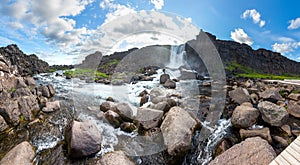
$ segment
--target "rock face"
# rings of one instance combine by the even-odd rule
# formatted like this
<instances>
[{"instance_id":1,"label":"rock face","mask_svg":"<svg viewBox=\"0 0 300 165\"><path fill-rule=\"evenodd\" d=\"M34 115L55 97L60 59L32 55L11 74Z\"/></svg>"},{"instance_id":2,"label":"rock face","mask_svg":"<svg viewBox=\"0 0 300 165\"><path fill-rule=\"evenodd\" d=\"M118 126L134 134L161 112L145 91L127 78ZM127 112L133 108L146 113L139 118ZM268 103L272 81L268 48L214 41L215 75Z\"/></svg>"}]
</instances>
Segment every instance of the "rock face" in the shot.
<instances>
[{"instance_id":1,"label":"rock face","mask_svg":"<svg viewBox=\"0 0 300 165\"><path fill-rule=\"evenodd\" d=\"M164 143L167 147L167 150L170 155L175 156L181 156L189 150L191 146L191 142L194 131L198 124L198 123L194 118L190 116L188 112L179 107L172 107L166 115L165 119L164 119L162 124L161 127L160 126L163 135Z\"/></svg>"},{"instance_id":2,"label":"rock face","mask_svg":"<svg viewBox=\"0 0 300 165\"><path fill-rule=\"evenodd\" d=\"M239 88L237 89L236 89L232 91L229 92L229 95L231 99L235 102L239 104L241 104L245 102L249 102L250 100L250 96L247 90L243 88Z\"/></svg>"},{"instance_id":3,"label":"rock face","mask_svg":"<svg viewBox=\"0 0 300 165\"><path fill-rule=\"evenodd\" d=\"M243 105L244 106L237 106L234 110L232 115L231 122L234 127L241 128L246 128L250 127L256 123L260 113L259 112L256 108L251 107Z\"/></svg>"},{"instance_id":4,"label":"rock face","mask_svg":"<svg viewBox=\"0 0 300 165\"><path fill-rule=\"evenodd\" d=\"M296 94L292 93L293 94L288 95L288 98L295 101L299 101L300 99L300 94Z\"/></svg>"},{"instance_id":5,"label":"rock face","mask_svg":"<svg viewBox=\"0 0 300 165\"><path fill-rule=\"evenodd\" d=\"M31 144L26 141L24 141L16 146L5 155L0 162L1 165L27 165L32 164L32 161L35 155L35 152Z\"/></svg>"},{"instance_id":6,"label":"rock face","mask_svg":"<svg viewBox=\"0 0 300 165\"><path fill-rule=\"evenodd\" d=\"M108 153L103 156L97 163L97 164L102 165L135 165L135 163L131 160L121 151L113 151L115 152Z\"/></svg>"},{"instance_id":7,"label":"rock face","mask_svg":"<svg viewBox=\"0 0 300 165\"><path fill-rule=\"evenodd\" d=\"M281 107L273 103L267 101L263 101L258 104L258 108L260 112L262 115L262 119L266 122L273 126L275 126L279 127L285 124L289 116L287 112L284 107Z\"/></svg>"},{"instance_id":8,"label":"rock face","mask_svg":"<svg viewBox=\"0 0 300 165\"><path fill-rule=\"evenodd\" d=\"M0 114L0 133L7 129L8 127L7 123L6 122L2 116Z\"/></svg>"},{"instance_id":9,"label":"rock face","mask_svg":"<svg viewBox=\"0 0 300 165\"><path fill-rule=\"evenodd\" d=\"M269 164L276 156L276 154L274 150L271 145L269 145L267 141L262 139L259 137L254 137L252 138L248 138L244 141L240 143L235 145L220 155L215 158L214 160L209 163L209 165L221 165L219 164L226 165L236 165L247 164L256 165Z\"/></svg>"},{"instance_id":10,"label":"rock face","mask_svg":"<svg viewBox=\"0 0 300 165\"><path fill-rule=\"evenodd\" d=\"M11 65L15 65L17 67L18 73L22 76L31 76L35 74L47 72L49 71L49 65L45 62L39 59L38 58L36 55L26 55L17 47L19 46L12 44L14 45L8 45L10 46L0 48L0 53L8 59L9 59Z\"/></svg>"},{"instance_id":11,"label":"rock face","mask_svg":"<svg viewBox=\"0 0 300 165\"><path fill-rule=\"evenodd\" d=\"M70 157L75 158L79 158L91 155L100 151L101 147L101 143L102 137L101 133L94 124L89 121L81 122L73 121L70 125L66 130L65 134L68 147L68 153Z\"/></svg>"},{"instance_id":12,"label":"rock face","mask_svg":"<svg viewBox=\"0 0 300 165\"><path fill-rule=\"evenodd\" d=\"M292 100L290 100L288 104L287 112L291 115L295 117L300 118L300 103Z\"/></svg>"}]
</instances>

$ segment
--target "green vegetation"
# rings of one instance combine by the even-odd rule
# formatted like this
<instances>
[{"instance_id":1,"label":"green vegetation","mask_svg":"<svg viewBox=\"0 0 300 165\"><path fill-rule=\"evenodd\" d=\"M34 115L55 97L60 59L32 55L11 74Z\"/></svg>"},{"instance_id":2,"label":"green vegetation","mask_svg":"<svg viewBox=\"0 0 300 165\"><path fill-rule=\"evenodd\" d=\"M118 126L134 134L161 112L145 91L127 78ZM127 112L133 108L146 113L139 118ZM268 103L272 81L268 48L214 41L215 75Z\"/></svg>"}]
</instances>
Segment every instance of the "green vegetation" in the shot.
<instances>
[{"instance_id":1,"label":"green vegetation","mask_svg":"<svg viewBox=\"0 0 300 165\"><path fill-rule=\"evenodd\" d=\"M250 78L269 79L278 80L291 79L295 79L300 80L300 75L290 75L286 74L280 75L276 75L261 73L258 72L253 70L253 69L243 66L235 62L231 62L228 67L225 68L230 71L238 70L242 73L239 73L235 74L235 76L240 77Z\"/></svg>"},{"instance_id":2,"label":"green vegetation","mask_svg":"<svg viewBox=\"0 0 300 165\"><path fill-rule=\"evenodd\" d=\"M107 69L113 65L117 64L121 61L119 59L115 59L105 64L100 66L99 68L102 69Z\"/></svg>"},{"instance_id":3,"label":"green vegetation","mask_svg":"<svg viewBox=\"0 0 300 165\"><path fill-rule=\"evenodd\" d=\"M98 78L97 81L100 78L110 78L110 76L105 73L100 72L92 70L93 69L87 69L77 68L73 70L66 70L64 73L65 76L76 77L80 77L84 76L89 77L94 77Z\"/></svg>"},{"instance_id":4,"label":"green vegetation","mask_svg":"<svg viewBox=\"0 0 300 165\"><path fill-rule=\"evenodd\" d=\"M17 90L13 87L10 89L11 94L12 93Z\"/></svg>"}]
</instances>

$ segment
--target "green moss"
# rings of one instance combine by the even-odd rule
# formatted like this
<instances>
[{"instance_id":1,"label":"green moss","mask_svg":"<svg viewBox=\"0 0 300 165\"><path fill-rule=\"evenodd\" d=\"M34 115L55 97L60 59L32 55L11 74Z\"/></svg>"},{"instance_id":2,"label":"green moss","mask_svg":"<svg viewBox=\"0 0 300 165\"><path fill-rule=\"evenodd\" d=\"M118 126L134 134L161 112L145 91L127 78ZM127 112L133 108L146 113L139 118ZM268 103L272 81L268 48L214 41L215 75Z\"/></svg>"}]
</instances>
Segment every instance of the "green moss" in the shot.
<instances>
[{"instance_id":1,"label":"green moss","mask_svg":"<svg viewBox=\"0 0 300 165\"><path fill-rule=\"evenodd\" d=\"M74 70L68 70L64 72L65 77L66 76L77 77L85 76L89 77L104 78L110 78L110 76L105 73L100 72L92 70L93 69L86 69L78 68Z\"/></svg>"},{"instance_id":2,"label":"green moss","mask_svg":"<svg viewBox=\"0 0 300 165\"><path fill-rule=\"evenodd\" d=\"M10 92L12 92L16 91L16 90L13 86L10 90Z\"/></svg>"},{"instance_id":3,"label":"green moss","mask_svg":"<svg viewBox=\"0 0 300 165\"><path fill-rule=\"evenodd\" d=\"M289 75L291 74L276 75L260 73L252 69L241 65L235 62L232 62L225 68L230 71L238 70L242 72L242 73L235 74L235 76L240 77L251 78L258 79L256 78L263 79L269 79L278 80L291 79L295 79L300 80L300 75Z\"/></svg>"},{"instance_id":4,"label":"green moss","mask_svg":"<svg viewBox=\"0 0 300 165\"><path fill-rule=\"evenodd\" d=\"M105 64L100 66L99 69L107 69L111 67L112 65L117 64L121 61L119 59L115 59Z\"/></svg>"},{"instance_id":5,"label":"green moss","mask_svg":"<svg viewBox=\"0 0 300 165\"><path fill-rule=\"evenodd\" d=\"M96 71L95 74L96 77L101 78L110 78L110 76L105 73L100 72Z\"/></svg>"}]
</instances>

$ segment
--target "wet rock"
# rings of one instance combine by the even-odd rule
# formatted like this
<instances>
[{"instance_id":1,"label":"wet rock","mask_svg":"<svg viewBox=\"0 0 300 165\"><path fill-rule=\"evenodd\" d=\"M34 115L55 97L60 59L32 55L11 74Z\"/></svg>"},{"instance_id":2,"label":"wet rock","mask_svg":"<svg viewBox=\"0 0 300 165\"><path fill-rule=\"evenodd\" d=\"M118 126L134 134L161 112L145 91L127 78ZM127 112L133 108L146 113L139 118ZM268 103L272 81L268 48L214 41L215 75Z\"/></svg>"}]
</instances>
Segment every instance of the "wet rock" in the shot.
<instances>
[{"instance_id":1,"label":"wet rock","mask_svg":"<svg viewBox=\"0 0 300 165\"><path fill-rule=\"evenodd\" d=\"M109 110L105 112L104 115L106 119L110 124L116 128L120 127L122 120L119 114L111 110Z\"/></svg>"},{"instance_id":2,"label":"wet rock","mask_svg":"<svg viewBox=\"0 0 300 165\"><path fill-rule=\"evenodd\" d=\"M19 124L20 120L19 121L19 117L21 114L18 108L18 104L17 101L13 101L9 100L11 101L5 101L7 102L0 103L0 115L2 115L2 116L6 121L15 126Z\"/></svg>"},{"instance_id":3,"label":"wet rock","mask_svg":"<svg viewBox=\"0 0 300 165\"><path fill-rule=\"evenodd\" d=\"M8 126L6 122L2 116L0 114L0 133L4 131L8 128Z\"/></svg>"},{"instance_id":4,"label":"wet rock","mask_svg":"<svg viewBox=\"0 0 300 165\"><path fill-rule=\"evenodd\" d=\"M52 84L51 84L47 85L47 86L51 97L55 95L56 92Z\"/></svg>"},{"instance_id":5,"label":"wet rock","mask_svg":"<svg viewBox=\"0 0 300 165\"><path fill-rule=\"evenodd\" d=\"M38 89L39 92L41 92L42 96L47 97L45 98L50 98L51 96L49 89L47 86L39 86Z\"/></svg>"},{"instance_id":6,"label":"wet rock","mask_svg":"<svg viewBox=\"0 0 300 165\"><path fill-rule=\"evenodd\" d=\"M133 118L133 110L131 106L127 103L118 103L116 107L116 111L121 117L124 121L128 121L131 122Z\"/></svg>"},{"instance_id":7,"label":"wet rock","mask_svg":"<svg viewBox=\"0 0 300 165\"><path fill-rule=\"evenodd\" d=\"M293 94L288 95L288 98L295 101L299 101L300 99L300 94L296 94L292 93Z\"/></svg>"},{"instance_id":8,"label":"wet rock","mask_svg":"<svg viewBox=\"0 0 300 165\"><path fill-rule=\"evenodd\" d=\"M169 81L170 77L168 74L162 74L160 77L160 84L165 84L165 81L166 83L168 79Z\"/></svg>"},{"instance_id":9,"label":"wet rock","mask_svg":"<svg viewBox=\"0 0 300 165\"><path fill-rule=\"evenodd\" d=\"M138 97L143 97L144 95L148 95L148 94L147 90L143 90L143 91L139 93Z\"/></svg>"},{"instance_id":10,"label":"wet rock","mask_svg":"<svg viewBox=\"0 0 300 165\"><path fill-rule=\"evenodd\" d=\"M229 90L229 95L231 99L235 102L239 104L241 104L245 102L249 102L250 100L250 96L247 90L243 88L237 88L237 89L230 91Z\"/></svg>"},{"instance_id":11,"label":"wet rock","mask_svg":"<svg viewBox=\"0 0 300 165\"><path fill-rule=\"evenodd\" d=\"M194 131L198 124L196 120L190 116L190 114L181 108L179 107L172 107L166 115L165 119L164 119L162 124L161 127L160 126L163 135L164 143L165 144L167 148L167 152L172 156L181 156L186 153L190 149L191 145L191 142Z\"/></svg>"},{"instance_id":12,"label":"wet rock","mask_svg":"<svg viewBox=\"0 0 300 165\"><path fill-rule=\"evenodd\" d=\"M115 102L115 101L112 97L108 97L107 96L106 101Z\"/></svg>"},{"instance_id":13,"label":"wet rock","mask_svg":"<svg viewBox=\"0 0 300 165\"><path fill-rule=\"evenodd\" d=\"M271 102L267 101L263 101L258 104L258 108L260 112L262 115L262 119L266 122L273 126L275 126L279 127L285 124L289 116L287 112L284 107L281 107Z\"/></svg>"},{"instance_id":14,"label":"wet rock","mask_svg":"<svg viewBox=\"0 0 300 165\"><path fill-rule=\"evenodd\" d=\"M104 112L108 111L109 110L115 111L116 113L116 103L110 101L107 101L103 102L100 106L100 110Z\"/></svg>"},{"instance_id":15,"label":"wet rock","mask_svg":"<svg viewBox=\"0 0 300 165\"><path fill-rule=\"evenodd\" d=\"M40 110L39 104L38 103L36 99L33 95L29 95L31 96L25 96L18 98L18 100L19 110L24 117L25 120L30 121L34 119L34 115L38 113Z\"/></svg>"},{"instance_id":16,"label":"wet rock","mask_svg":"<svg viewBox=\"0 0 300 165\"><path fill-rule=\"evenodd\" d=\"M159 126L160 123L162 119L163 115L163 111L151 109L149 108L138 108L137 111L137 117L136 115L135 120L137 120L143 128L144 129L148 130L148 129Z\"/></svg>"},{"instance_id":17,"label":"wet rock","mask_svg":"<svg viewBox=\"0 0 300 165\"><path fill-rule=\"evenodd\" d=\"M222 154L218 156L212 161L208 164L211 165L221 165L219 164L226 165L242 165L247 164L256 165L269 164L276 156L276 154L274 150L271 145L269 145L267 141L259 137L255 137L251 138L248 138L244 141L240 143L235 145L229 149L227 150Z\"/></svg>"},{"instance_id":18,"label":"wet rock","mask_svg":"<svg viewBox=\"0 0 300 165\"><path fill-rule=\"evenodd\" d=\"M28 165L33 164L32 162L35 155L35 152L33 147L29 142L25 141L16 146L11 150L1 159L0 164L3 165Z\"/></svg>"},{"instance_id":19,"label":"wet rock","mask_svg":"<svg viewBox=\"0 0 300 165\"><path fill-rule=\"evenodd\" d=\"M257 129L249 130L241 129L239 132L241 137L243 140L247 138L254 137L258 136L266 140L271 144L272 143L272 139L270 133L270 131L268 127L265 127L261 129Z\"/></svg>"},{"instance_id":20,"label":"wet rock","mask_svg":"<svg viewBox=\"0 0 300 165\"><path fill-rule=\"evenodd\" d=\"M175 89L176 87L176 82L175 82L172 80L168 80L162 85L166 88L171 89Z\"/></svg>"},{"instance_id":21,"label":"wet rock","mask_svg":"<svg viewBox=\"0 0 300 165\"><path fill-rule=\"evenodd\" d=\"M168 104L172 107L177 106L177 103L174 99L168 98L166 100Z\"/></svg>"},{"instance_id":22,"label":"wet rock","mask_svg":"<svg viewBox=\"0 0 300 165\"><path fill-rule=\"evenodd\" d=\"M150 107L149 108L158 110L162 110L164 113L168 112L171 107L168 103L167 101L161 101L163 102L158 102L160 103L150 105Z\"/></svg>"},{"instance_id":23,"label":"wet rock","mask_svg":"<svg viewBox=\"0 0 300 165\"><path fill-rule=\"evenodd\" d=\"M162 97L166 96L166 92L164 88L156 87L154 88L150 91L150 98L153 98L161 96Z\"/></svg>"},{"instance_id":24,"label":"wet rock","mask_svg":"<svg viewBox=\"0 0 300 165\"><path fill-rule=\"evenodd\" d=\"M120 127L121 129L122 130L129 133L133 132L136 128L136 127L133 123L127 122L123 122L125 123L122 123Z\"/></svg>"},{"instance_id":25,"label":"wet rock","mask_svg":"<svg viewBox=\"0 0 300 165\"><path fill-rule=\"evenodd\" d=\"M52 112L59 110L60 110L60 101L56 100L58 101L48 102L47 101L46 105L42 110L42 111L47 113Z\"/></svg>"},{"instance_id":26,"label":"wet rock","mask_svg":"<svg viewBox=\"0 0 300 165\"><path fill-rule=\"evenodd\" d=\"M67 142L68 148L68 153L70 157L75 158L79 158L91 155L100 151L101 147L102 136L101 133L93 123L89 121L81 122L73 121L70 125L66 130L65 134L65 138Z\"/></svg>"},{"instance_id":27,"label":"wet rock","mask_svg":"<svg viewBox=\"0 0 300 165\"><path fill-rule=\"evenodd\" d=\"M140 106L141 106L148 102L149 98L149 96L147 95L143 95L145 96L141 97L140 102Z\"/></svg>"},{"instance_id":28,"label":"wet rock","mask_svg":"<svg viewBox=\"0 0 300 165\"><path fill-rule=\"evenodd\" d=\"M256 123L260 114L258 110L255 108L247 106L246 107L244 103L243 105L239 106L237 106L234 110L232 115L231 122L234 127L241 128L246 128L250 127Z\"/></svg>"},{"instance_id":29,"label":"wet rock","mask_svg":"<svg viewBox=\"0 0 300 165\"><path fill-rule=\"evenodd\" d=\"M102 165L134 165L136 164L123 153L125 152L119 151L113 151L115 152L108 153L103 156L97 163L97 164Z\"/></svg>"},{"instance_id":30,"label":"wet rock","mask_svg":"<svg viewBox=\"0 0 300 165\"><path fill-rule=\"evenodd\" d=\"M266 101L269 101L275 103L280 100L284 100L283 99L279 92L279 89L275 88L269 88L264 91L259 93L260 98L261 98Z\"/></svg>"},{"instance_id":31,"label":"wet rock","mask_svg":"<svg viewBox=\"0 0 300 165\"><path fill-rule=\"evenodd\" d=\"M287 111L289 114L295 117L300 118L300 103L292 100L290 100L288 104Z\"/></svg>"}]
</instances>

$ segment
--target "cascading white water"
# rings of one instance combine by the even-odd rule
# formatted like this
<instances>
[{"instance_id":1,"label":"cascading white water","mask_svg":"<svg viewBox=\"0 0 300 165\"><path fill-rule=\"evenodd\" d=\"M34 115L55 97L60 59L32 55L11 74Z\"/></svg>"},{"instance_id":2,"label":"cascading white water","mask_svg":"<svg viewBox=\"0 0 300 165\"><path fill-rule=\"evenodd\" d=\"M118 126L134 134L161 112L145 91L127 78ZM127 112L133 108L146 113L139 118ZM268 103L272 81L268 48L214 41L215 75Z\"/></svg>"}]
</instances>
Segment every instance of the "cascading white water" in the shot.
<instances>
[{"instance_id":1,"label":"cascading white water","mask_svg":"<svg viewBox=\"0 0 300 165\"><path fill-rule=\"evenodd\" d=\"M169 68L174 69L178 69L179 67L184 65L184 57L186 53L185 50L185 44L181 44L183 45L172 45L170 51L170 61L168 65L166 66Z\"/></svg>"}]
</instances>

